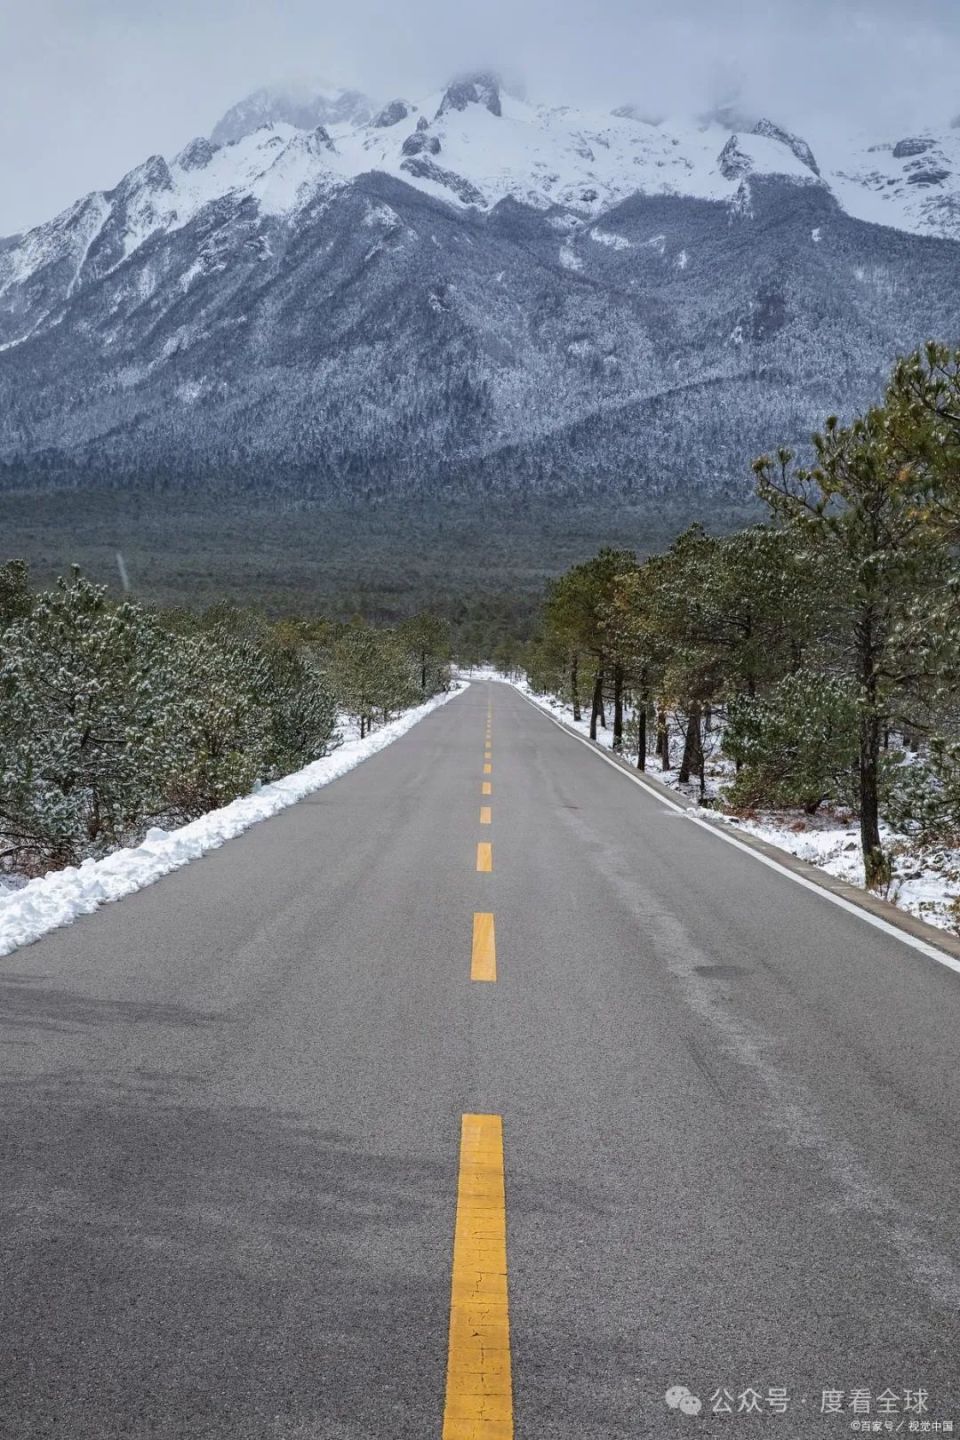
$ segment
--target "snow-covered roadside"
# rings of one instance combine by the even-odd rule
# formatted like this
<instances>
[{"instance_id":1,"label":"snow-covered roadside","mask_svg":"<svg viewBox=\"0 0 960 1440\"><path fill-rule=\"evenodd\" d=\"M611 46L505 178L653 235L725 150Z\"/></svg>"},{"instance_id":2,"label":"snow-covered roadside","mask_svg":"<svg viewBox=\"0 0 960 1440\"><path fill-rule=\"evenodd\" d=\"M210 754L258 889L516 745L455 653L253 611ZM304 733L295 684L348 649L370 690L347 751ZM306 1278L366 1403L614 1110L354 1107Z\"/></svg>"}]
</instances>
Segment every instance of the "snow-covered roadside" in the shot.
<instances>
[{"instance_id":1,"label":"snow-covered roadside","mask_svg":"<svg viewBox=\"0 0 960 1440\"><path fill-rule=\"evenodd\" d=\"M857 820L847 812L825 811L810 818L801 812L760 812L748 818L729 814L718 808L713 817L737 831L753 835L855 886L865 886ZM959 916L951 907L960 895L960 851L943 845L921 849L909 836L881 826L882 840L894 862L894 879L885 898L919 919L956 934ZM572 707L554 697L536 694L524 679L507 681L532 702L588 738L589 718L574 722ZM705 777L708 798L720 797L733 776L732 763L719 754L719 746L707 737ZM658 764L651 777L673 789L680 789L677 769L661 771ZM608 750L612 745L612 730L600 728L597 743Z\"/></svg>"},{"instance_id":2,"label":"snow-covered roadside","mask_svg":"<svg viewBox=\"0 0 960 1440\"><path fill-rule=\"evenodd\" d=\"M174 830L150 829L140 845L36 878L19 889L0 894L0 957L54 929L148 885L335 780L404 734L424 717L462 692L468 682L461 681L454 689L408 711L365 738L349 737L332 754Z\"/></svg>"}]
</instances>

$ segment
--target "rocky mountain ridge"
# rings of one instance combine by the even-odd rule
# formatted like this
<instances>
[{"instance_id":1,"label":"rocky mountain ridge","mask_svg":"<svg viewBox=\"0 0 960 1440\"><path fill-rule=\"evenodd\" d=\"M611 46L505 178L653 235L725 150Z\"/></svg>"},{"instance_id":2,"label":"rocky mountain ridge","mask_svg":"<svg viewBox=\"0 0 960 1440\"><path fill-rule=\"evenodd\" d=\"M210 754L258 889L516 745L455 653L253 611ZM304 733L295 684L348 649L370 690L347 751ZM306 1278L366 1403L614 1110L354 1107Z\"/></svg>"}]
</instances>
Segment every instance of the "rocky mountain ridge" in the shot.
<instances>
[{"instance_id":1,"label":"rocky mountain ridge","mask_svg":"<svg viewBox=\"0 0 960 1440\"><path fill-rule=\"evenodd\" d=\"M10 487L92 482L207 485L212 475L235 483L326 496L482 491L583 496L682 493L702 498L747 487L751 454L783 441L800 441L827 412L869 402L895 354L930 336L960 339L960 221L953 211L960 133L900 137L868 151L870 172L770 120L752 119L734 132L718 117L684 127L638 119L628 106L604 115L530 105L479 73L419 101L397 100L382 105L325 91L324 104L347 106L347 117L304 127L273 118L224 143L198 137L174 158L150 157L110 191L88 195L46 225L0 245L0 483ZM259 102L231 111L235 131L257 119ZM882 227L856 209L889 213L898 223Z\"/></svg>"}]
</instances>

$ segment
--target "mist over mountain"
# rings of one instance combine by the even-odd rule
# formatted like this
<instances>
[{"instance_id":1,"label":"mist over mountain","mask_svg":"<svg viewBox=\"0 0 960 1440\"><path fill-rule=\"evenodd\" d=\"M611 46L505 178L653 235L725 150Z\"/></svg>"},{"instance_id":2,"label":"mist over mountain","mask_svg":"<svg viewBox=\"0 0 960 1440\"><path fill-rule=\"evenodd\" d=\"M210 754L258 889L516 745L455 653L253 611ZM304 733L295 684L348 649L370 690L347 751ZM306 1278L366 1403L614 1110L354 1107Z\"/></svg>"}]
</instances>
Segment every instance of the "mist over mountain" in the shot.
<instances>
[{"instance_id":1,"label":"mist over mountain","mask_svg":"<svg viewBox=\"0 0 960 1440\"><path fill-rule=\"evenodd\" d=\"M344 124L362 125L371 118L374 108L372 102L359 91L331 87L320 81L303 81L296 84L261 88L231 107L220 119L211 133L211 140L218 145L228 144L243 138L264 124L280 122L305 130Z\"/></svg>"},{"instance_id":2,"label":"mist over mountain","mask_svg":"<svg viewBox=\"0 0 960 1440\"><path fill-rule=\"evenodd\" d=\"M745 501L752 455L782 443L802 443L829 411L849 412L876 397L894 355L930 337L960 340L960 130L812 143L772 118L722 111L687 122L643 118L629 105L598 113L521 101L486 72L462 76L431 96L371 98L323 86L258 92L232 108L211 132L169 159L153 155L108 191L89 194L44 226L0 244L0 475L7 492L67 487L190 487L194 500L223 487L336 504L409 495L470 503L489 495L602 505L664 496L692 518Z\"/></svg>"}]
</instances>

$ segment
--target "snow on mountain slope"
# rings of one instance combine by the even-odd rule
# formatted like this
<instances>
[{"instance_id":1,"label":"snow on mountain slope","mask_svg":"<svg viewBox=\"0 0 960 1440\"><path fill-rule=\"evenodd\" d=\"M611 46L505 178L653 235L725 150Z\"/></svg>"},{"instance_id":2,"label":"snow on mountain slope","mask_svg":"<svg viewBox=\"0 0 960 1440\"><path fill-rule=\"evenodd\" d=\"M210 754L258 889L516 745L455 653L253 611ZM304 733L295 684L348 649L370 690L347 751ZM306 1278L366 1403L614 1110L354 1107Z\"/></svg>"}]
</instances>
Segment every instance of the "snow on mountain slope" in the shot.
<instances>
[{"instance_id":1,"label":"snow on mountain slope","mask_svg":"<svg viewBox=\"0 0 960 1440\"><path fill-rule=\"evenodd\" d=\"M111 192L95 192L25 236L0 243L0 344L14 345L57 316L59 306L85 281L100 278L157 235L185 227L208 205L253 203L261 215L290 215L370 171L382 171L451 204L489 209L508 196L541 210L560 205L591 219L634 193L715 199L734 198L745 173L769 173L815 184L815 176L788 144L767 134L738 137L736 167L721 161L731 137L718 125L668 129L619 115L534 107L500 93L492 80L457 83L416 106L398 100L364 123L305 129L277 120L225 144L198 138L169 162L155 155L124 177Z\"/></svg>"},{"instance_id":2,"label":"snow on mountain slope","mask_svg":"<svg viewBox=\"0 0 960 1440\"><path fill-rule=\"evenodd\" d=\"M279 124L263 127L229 146L219 147L203 139L194 140L171 163L156 155L128 174L113 191L92 193L49 222L0 246L0 348L27 338L44 322L54 320L60 307L82 283L102 278L157 235L182 229L208 206L227 203L236 207L252 201L261 215L291 215L305 202L344 183L346 178L341 160L323 129L305 131Z\"/></svg>"},{"instance_id":3,"label":"snow on mountain slope","mask_svg":"<svg viewBox=\"0 0 960 1440\"><path fill-rule=\"evenodd\" d=\"M719 156L730 136L718 126L667 129L613 114L533 107L504 94L499 115L477 101L460 109L443 107L443 97L431 97L418 114L399 144L395 132L366 128L336 142L350 169L381 169L447 200L489 208L508 196L542 210L557 205L594 216L632 194L681 194L704 199L732 198L742 177L728 177L722 172ZM751 135L740 140L750 172L779 174L808 182L815 178L786 145L766 137Z\"/></svg>"},{"instance_id":4,"label":"snow on mountain slope","mask_svg":"<svg viewBox=\"0 0 960 1440\"><path fill-rule=\"evenodd\" d=\"M960 239L960 131L847 143L832 133L816 138L815 147L770 120L745 119L736 133L723 115L706 121L649 123L630 106L609 113L530 105L500 90L494 77L481 75L464 79L414 105L397 99L378 111L359 93L316 86L260 90L229 111L208 139L196 139L170 163L154 155L108 192L91 194L31 233L0 243L0 344L15 344L58 315L59 307L79 285L102 276L159 233L184 227L209 204L253 204L262 215L289 215L371 171L382 171L455 206L490 209L507 196L540 210L558 206L591 220L635 193L733 201L748 176L770 174L829 188L849 215L906 230Z\"/></svg>"},{"instance_id":5,"label":"snow on mountain slope","mask_svg":"<svg viewBox=\"0 0 960 1440\"><path fill-rule=\"evenodd\" d=\"M92 194L37 230L0 243L0 466L98 473L283 475L345 495L355 485L438 484L454 464L460 476L606 489L637 473L709 488L776 439L800 444L827 408L851 410L873 397L893 356L930 335L957 338L960 219L951 205L960 134L910 136L872 148L746 115L654 124L629 107L609 113L529 105L477 74L417 102L394 99L367 120L306 128L274 120L224 145L199 137L169 161L153 155L108 192ZM670 436L670 455L659 452L650 436ZM690 405L686 394L698 386L706 403Z\"/></svg>"},{"instance_id":6,"label":"snow on mountain slope","mask_svg":"<svg viewBox=\"0 0 960 1440\"><path fill-rule=\"evenodd\" d=\"M322 126L327 129L344 124L364 124L372 117L374 107L372 102L360 92L332 87L321 81L301 81L300 83L260 88L230 108L214 128L210 138L216 144L229 144L250 134L264 124L281 123L308 130Z\"/></svg>"},{"instance_id":7,"label":"snow on mountain slope","mask_svg":"<svg viewBox=\"0 0 960 1440\"><path fill-rule=\"evenodd\" d=\"M854 217L914 232L960 239L960 129L948 129L941 132L925 132L879 142L861 136L841 152L835 141L829 182L843 208Z\"/></svg>"}]
</instances>

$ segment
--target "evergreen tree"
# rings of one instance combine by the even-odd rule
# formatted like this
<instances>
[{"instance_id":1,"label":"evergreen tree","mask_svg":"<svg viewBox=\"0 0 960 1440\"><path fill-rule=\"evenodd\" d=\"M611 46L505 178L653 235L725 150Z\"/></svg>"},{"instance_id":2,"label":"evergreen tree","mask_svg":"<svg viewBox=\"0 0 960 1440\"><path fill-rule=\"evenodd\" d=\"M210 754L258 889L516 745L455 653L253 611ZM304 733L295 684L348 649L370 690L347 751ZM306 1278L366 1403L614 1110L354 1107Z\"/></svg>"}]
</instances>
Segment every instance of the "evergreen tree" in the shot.
<instances>
[{"instance_id":1,"label":"evergreen tree","mask_svg":"<svg viewBox=\"0 0 960 1440\"><path fill-rule=\"evenodd\" d=\"M760 495L790 528L800 549L815 559L830 597L838 664L856 685L858 702L859 802L862 848L868 885L883 885L890 871L880 840L881 754L885 735L894 723L923 726L925 710L958 680L958 574L954 548L960 540L960 508L958 504L957 437L947 409L950 389L935 370L936 350L927 364L917 356L898 367L884 403L845 428L833 416L814 439L815 464L797 467L789 450L755 463Z\"/></svg>"},{"instance_id":2,"label":"evergreen tree","mask_svg":"<svg viewBox=\"0 0 960 1440\"><path fill-rule=\"evenodd\" d=\"M29 589L29 573L27 563L21 559L12 559L0 565L0 632L13 621L24 617L29 614L32 607L32 596Z\"/></svg>"},{"instance_id":3,"label":"evergreen tree","mask_svg":"<svg viewBox=\"0 0 960 1440\"><path fill-rule=\"evenodd\" d=\"M393 713L415 703L419 696L419 675L402 640L391 632L378 630L362 624L354 624L344 630L332 646L331 679L336 695L346 711L359 724L361 737L368 733L376 719L385 720Z\"/></svg>"},{"instance_id":4,"label":"evergreen tree","mask_svg":"<svg viewBox=\"0 0 960 1440\"><path fill-rule=\"evenodd\" d=\"M261 651L251 642L216 626L209 632L186 636L168 652L164 668L167 687L177 698L169 740L176 759L170 768L165 803L178 818L193 818L249 792L256 781L266 777L271 753L272 728L269 708L262 702L269 689L268 667Z\"/></svg>"},{"instance_id":5,"label":"evergreen tree","mask_svg":"<svg viewBox=\"0 0 960 1440\"><path fill-rule=\"evenodd\" d=\"M399 632L400 638L411 654L416 666L421 697L425 698L447 685L448 674L447 669L451 654L450 625L445 619L422 611L402 624Z\"/></svg>"},{"instance_id":6,"label":"evergreen tree","mask_svg":"<svg viewBox=\"0 0 960 1440\"><path fill-rule=\"evenodd\" d=\"M85 853L100 853L117 844L160 805L164 776L169 766L173 695L161 682L159 629L137 605L111 605L104 591L74 572L69 580L60 580L55 590L38 596L30 614L6 627L0 682L0 832L4 836L6 862L32 869L75 861Z\"/></svg>"},{"instance_id":7,"label":"evergreen tree","mask_svg":"<svg viewBox=\"0 0 960 1440\"><path fill-rule=\"evenodd\" d=\"M849 681L802 669L783 678L766 696L744 694L731 700L723 749L738 762L738 775L727 796L735 806L770 805L776 807L801 807L811 816L826 801L855 805L857 794L857 694Z\"/></svg>"},{"instance_id":8,"label":"evergreen tree","mask_svg":"<svg viewBox=\"0 0 960 1440\"><path fill-rule=\"evenodd\" d=\"M621 749L623 737L623 707L625 676L625 658L620 649L616 633L610 631L606 624L615 596L624 576L637 567L633 552L604 548L592 559L574 567L551 586L545 610L546 627L566 650L568 658L569 690L576 718L580 718L580 662L585 657L589 660L592 672L590 736L596 739L598 722L605 724L604 707L605 685L612 685L614 710L613 747Z\"/></svg>"}]
</instances>

